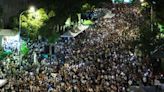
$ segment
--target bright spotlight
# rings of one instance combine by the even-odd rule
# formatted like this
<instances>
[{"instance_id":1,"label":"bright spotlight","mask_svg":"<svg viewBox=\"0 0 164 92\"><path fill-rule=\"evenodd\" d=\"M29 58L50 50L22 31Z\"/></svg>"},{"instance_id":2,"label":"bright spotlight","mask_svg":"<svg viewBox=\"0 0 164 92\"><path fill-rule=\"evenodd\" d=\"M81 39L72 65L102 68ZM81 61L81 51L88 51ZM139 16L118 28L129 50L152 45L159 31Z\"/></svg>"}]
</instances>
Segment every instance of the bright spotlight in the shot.
<instances>
[{"instance_id":1,"label":"bright spotlight","mask_svg":"<svg viewBox=\"0 0 164 92\"><path fill-rule=\"evenodd\" d=\"M140 0L141 3L145 1L144 0Z\"/></svg>"},{"instance_id":2,"label":"bright spotlight","mask_svg":"<svg viewBox=\"0 0 164 92\"><path fill-rule=\"evenodd\" d=\"M35 12L35 8L36 7L32 6L29 8L29 12Z\"/></svg>"}]
</instances>

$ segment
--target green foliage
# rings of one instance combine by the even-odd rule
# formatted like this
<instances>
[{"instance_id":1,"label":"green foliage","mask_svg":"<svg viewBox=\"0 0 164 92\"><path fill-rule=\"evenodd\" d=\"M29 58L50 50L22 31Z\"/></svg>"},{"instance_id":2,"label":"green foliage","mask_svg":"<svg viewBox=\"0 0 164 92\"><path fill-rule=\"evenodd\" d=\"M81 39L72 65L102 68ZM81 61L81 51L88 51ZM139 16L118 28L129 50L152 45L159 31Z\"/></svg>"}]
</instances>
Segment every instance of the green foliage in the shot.
<instances>
[{"instance_id":1,"label":"green foliage","mask_svg":"<svg viewBox=\"0 0 164 92\"><path fill-rule=\"evenodd\" d=\"M48 13L48 17L54 17L55 16L55 12L52 10Z\"/></svg>"},{"instance_id":2,"label":"green foliage","mask_svg":"<svg viewBox=\"0 0 164 92\"><path fill-rule=\"evenodd\" d=\"M28 54L29 50L28 46L27 48L27 44L24 40L21 46L21 51L20 49L21 53L21 54L26 55Z\"/></svg>"},{"instance_id":3,"label":"green foliage","mask_svg":"<svg viewBox=\"0 0 164 92\"><path fill-rule=\"evenodd\" d=\"M27 31L28 31L30 38L34 39L38 37L39 33L41 27L45 25L45 23L50 17L55 16L54 12L52 11L50 11L49 16L43 8L41 8L39 9L35 12L31 13L27 13L27 14L21 16L21 21L22 19L21 25L22 23L22 28L26 30Z\"/></svg>"},{"instance_id":4,"label":"green foliage","mask_svg":"<svg viewBox=\"0 0 164 92\"><path fill-rule=\"evenodd\" d=\"M67 19L65 23L65 27L67 27L67 28L71 28L79 25L81 23L81 17L80 16L81 16L81 14L74 15L74 18L72 19L72 17L70 16ZM76 17L75 17L76 16Z\"/></svg>"},{"instance_id":5,"label":"green foliage","mask_svg":"<svg viewBox=\"0 0 164 92\"><path fill-rule=\"evenodd\" d=\"M56 30L54 30L54 26L53 22L48 21L47 23L46 21L46 25L45 25L40 29L39 34L43 37L49 38L48 39L48 41L51 43L56 42L60 36L61 31L60 33Z\"/></svg>"},{"instance_id":6,"label":"green foliage","mask_svg":"<svg viewBox=\"0 0 164 92\"><path fill-rule=\"evenodd\" d=\"M66 28L67 27L70 27L71 25L71 17L68 17L65 23Z\"/></svg>"},{"instance_id":7,"label":"green foliage","mask_svg":"<svg viewBox=\"0 0 164 92\"><path fill-rule=\"evenodd\" d=\"M83 12L85 12L89 10L93 10L95 7L95 6L88 3L84 3L86 4L82 5L81 10Z\"/></svg>"},{"instance_id":8,"label":"green foliage","mask_svg":"<svg viewBox=\"0 0 164 92\"><path fill-rule=\"evenodd\" d=\"M149 3L148 2L145 2L141 3L141 10L145 10L150 8L151 7Z\"/></svg>"},{"instance_id":9,"label":"green foliage","mask_svg":"<svg viewBox=\"0 0 164 92\"><path fill-rule=\"evenodd\" d=\"M155 18L156 17L152 17L152 19L154 21L152 21L153 23L151 24L151 14L150 10L151 8L150 4L145 1L145 3L144 1L141 5L141 11L142 15L145 15L142 17L144 21L140 21L139 26L139 32L140 34L139 39L138 39L136 44L134 45L138 46L138 48L142 53L142 55L147 56L145 55L150 55L151 52L154 51L154 50L157 46L161 44L160 41L161 40L156 37L158 36L160 32L156 25L155 24L155 19L153 19L153 18ZM153 25L153 29L152 31L151 26L152 25Z\"/></svg>"},{"instance_id":10,"label":"green foliage","mask_svg":"<svg viewBox=\"0 0 164 92\"><path fill-rule=\"evenodd\" d=\"M156 4L153 4L153 0L147 0L141 4L142 8L140 8L144 11L142 11L145 18L143 22L141 23L140 28L140 39L139 39L137 44L140 44L139 48L143 53L144 55L149 54L153 51L158 47L164 45L163 42L164 44L164 39L163 35L164 31L163 30L163 25L161 24L164 24L163 20L163 16L164 12L163 11L163 7L162 9L163 5L162 4L163 0L155 0ZM151 9L150 11L151 7L153 9L153 13L152 17L153 23L153 31L151 31L151 25L150 27L151 19Z\"/></svg>"},{"instance_id":11,"label":"green foliage","mask_svg":"<svg viewBox=\"0 0 164 92\"><path fill-rule=\"evenodd\" d=\"M1 46L0 47L0 60L2 60L8 55L12 53L5 52Z\"/></svg>"},{"instance_id":12,"label":"green foliage","mask_svg":"<svg viewBox=\"0 0 164 92\"><path fill-rule=\"evenodd\" d=\"M54 28L54 24L55 23L51 22L50 18L49 20L45 22L43 26L41 27L39 31L39 36L40 34L43 38L44 37L48 38L49 36L53 36L54 31L55 32L53 28Z\"/></svg>"},{"instance_id":13,"label":"green foliage","mask_svg":"<svg viewBox=\"0 0 164 92\"><path fill-rule=\"evenodd\" d=\"M56 32L54 32L51 37L50 35L48 38L48 40L51 44L52 43L56 42L60 36L60 34Z\"/></svg>"},{"instance_id":14,"label":"green foliage","mask_svg":"<svg viewBox=\"0 0 164 92\"><path fill-rule=\"evenodd\" d=\"M154 24L153 28L153 32L151 29L150 24L150 20L145 20L145 22L141 23L140 28L140 39L138 39L138 43L135 44L138 45L140 50L141 50L144 55L150 55L151 52L155 50L155 48L163 44L164 43L160 41L162 41L159 37L158 39L158 34L159 36L160 32L156 24L155 26Z\"/></svg>"},{"instance_id":15,"label":"green foliage","mask_svg":"<svg viewBox=\"0 0 164 92\"><path fill-rule=\"evenodd\" d=\"M146 0L146 2L148 2L150 6L154 7L153 8L153 11L156 19L157 21L158 22L163 25L164 25L164 15L163 17L164 13L164 7L163 3L164 5L164 0ZM155 5L154 3L155 1Z\"/></svg>"},{"instance_id":16,"label":"green foliage","mask_svg":"<svg viewBox=\"0 0 164 92\"><path fill-rule=\"evenodd\" d=\"M66 1L59 0L55 1L57 0L55 0L54 3L50 3L49 6L55 6L54 10L55 10L56 15L54 19L51 21L54 21L54 24L64 25L66 20L67 20L67 18L71 16L72 21L77 21L77 17L76 14L79 13L85 12L89 10L91 10L95 7L96 7L102 2L110 2L110 0L79 0L81 1L77 0L64 0ZM48 3L47 1L44 3ZM49 0L52 1L54 0Z\"/></svg>"},{"instance_id":17,"label":"green foliage","mask_svg":"<svg viewBox=\"0 0 164 92\"><path fill-rule=\"evenodd\" d=\"M0 45L0 53L3 53L3 49Z\"/></svg>"},{"instance_id":18,"label":"green foliage","mask_svg":"<svg viewBox=\"0 0 164 92\"><path fill-rule=\"evenodd\" d=\"M7 55L3 52L4 53L0 53L0 60L3 60Z\"/></svg>"},{"instance_id":19,"label":"green foliage","mask_svg":"<svg viewBox=\"0 0 164 92\"><path fill-rule=\"evenodd\" d=\"M87 25L93 25L94 24L92 20L84 20L82 24Z\"/></svg>"},{"instance_id":20,"label":"green foliage","mask_svg":"<svg viewBox=\"0 0 164 92\"><path fill-rule=\"evenodd\" d=\"M159 23L158 24L158 28L159 28L161 33L164 33L164 25L163 25Z\"/></svg>"}]
</instances>

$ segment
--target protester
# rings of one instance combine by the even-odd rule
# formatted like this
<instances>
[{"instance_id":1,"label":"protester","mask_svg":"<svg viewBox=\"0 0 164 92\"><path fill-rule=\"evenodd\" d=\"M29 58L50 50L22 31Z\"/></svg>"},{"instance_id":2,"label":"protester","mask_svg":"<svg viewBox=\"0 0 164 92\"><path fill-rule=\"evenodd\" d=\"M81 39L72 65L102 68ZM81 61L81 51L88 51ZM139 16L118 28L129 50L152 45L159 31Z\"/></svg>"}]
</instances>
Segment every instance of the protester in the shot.
<instances>
[{"instance_id":1,"label":"protester","mask_svg":"<svg viewBox=\"0 0 164 92\"><path fill-rule=\"evenodd\" d=\"M61 39L56 43L54 44L55 56L55 60L48 56L43 57L46 52L46 45L48 45L48 42L44 40L30 41L28 43L29 48L30 46L29 56L25 58L24 56L21 62L20 62L11 55L8 61L4 60L0 71L1 78L7 78L9 83L2 88L3 92L17 91L24 92L28 91L29 92L76 92L127 92L130 86L143 84L146 85L152 85L152 69L151 65L144 64L143 57L137 56L135 53L135 47L131 45L131 42L137 39L139 34L136 27L141 23L138 19L142 18L138 11L136 7L123 6L120 8L114 8L110 11L116 15L112 18L102 18L98 19L95 28L89 28L79 35L74 39L65 41ZM33 56L34 51L36 54L34 63Z\"/></svg>"}]
</instances>

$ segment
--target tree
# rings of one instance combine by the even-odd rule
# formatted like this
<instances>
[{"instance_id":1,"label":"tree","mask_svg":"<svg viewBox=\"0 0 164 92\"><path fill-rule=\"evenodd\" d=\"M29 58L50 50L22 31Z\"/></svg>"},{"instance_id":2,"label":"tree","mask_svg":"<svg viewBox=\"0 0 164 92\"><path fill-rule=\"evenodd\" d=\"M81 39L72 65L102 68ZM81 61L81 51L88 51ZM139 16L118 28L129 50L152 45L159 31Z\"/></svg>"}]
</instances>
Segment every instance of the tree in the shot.
<instances>
[{"instance_id":1,"label":"tree","mask_svg":"<svg viewBox=\"0 0 164 92\"><path fill-rule=\"evenodd\" d=\"M135 45L138 45L139 48L142 52L144 56L149 55L151 55L151 51L152 52L157 48L162 45L163 45L163 38L160 37L161 32L160 31L158 23L158 17L156 16L157 12L156 13L157 9L158 6L154 6L153 3L154 2L149 3L151 2L147 2L147 1L151 1L153 0L148 0L146 1L145 2L144 1L145 5L141 7L143 7L141 13L144 15L143 18L144 21L140 21L139 26L140 31L139 31L140 33L138 41ZM152 9L153 6L153 12L152 12L151 8ZM153 30L152 30L151 26L152 27L153 24Z\"/></svg>"},{"instance_id":2,"label":"tree","mask_svg":"<svg viewBox=\"0 0 164 92\"><path fill-rule=\"evenodd\" d=\"M92 6L98 7L102 7L103 6L98 6L103 2L111 2L111 0L42 0L42 2L39 1L41 0L35 0L40 3L47 9L54 10L56 14L56 16L50 21L54 22L54 24L64 25L64 24L67 19L67 18L71 16L72 17L72 21L75 21L73 20L77 13L81 13L81 12L86 10L90 8L94 8Z\"/></svg>"},{"instance_id":3,"label":"tree","mask_svg":"<svg viewBox=\"0 0 164 92\"><path fill-rule=\"evenodd\" d=\"M53 11L50 11L49 15L47 12L46 14L46 11L42 8L38 9L36 12L30 13L26 13L26 14L21 16L21 21L22 19L21 25L22 23L22 29L28 32L28 33L30 37L30 38L34 39L38 37L39 33L41 27L45 25L46 21L51 17L54 16Z\"/></svg>"},{"instance_id":4,"label":"tree","mask_svg":"<svg viewBox=\"0 0 164 92\"><path fill-rule=\"evenodd\" d=\"M93 5L88 4L90 3L86 3L82 5L81 10L82 12L86 12L86 11L94 9L96 7Z\"/></svg>"},{"instance_id":5,"label":"tree","mask_svg":"<svg viewBox=\"0 0 164 92\"><path fill-rule=\"evenodd\" d=\"M153 8L153 12L155 12L155 17L157 21L158 22L163 25L164 25L164 15L163 17L164 13L164 8L163 10L164 6L162 5L164 5L164 1L162 0L146 0L146 2L148 2Z\"/></svg>"}]
</instances>

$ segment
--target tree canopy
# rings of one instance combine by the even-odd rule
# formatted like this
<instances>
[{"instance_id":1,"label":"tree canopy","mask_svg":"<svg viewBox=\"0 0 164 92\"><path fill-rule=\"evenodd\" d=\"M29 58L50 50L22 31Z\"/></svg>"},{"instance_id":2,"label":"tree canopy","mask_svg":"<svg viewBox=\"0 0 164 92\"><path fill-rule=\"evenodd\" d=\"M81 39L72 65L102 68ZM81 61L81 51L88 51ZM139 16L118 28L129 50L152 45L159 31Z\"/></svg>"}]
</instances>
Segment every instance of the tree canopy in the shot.
<instances>
[{"instance_id":1,"label":"tree canopy","mask_svg":"<svg viewBox=\"0 0 164 92\"><path fill-rule=\"evenodd\" d=\"M158 3L160 2L156 0L146 0L142 3L145 3L144 7L143 7L142 11L141 11L144 16L144 21L141 21L139 28L140 30L140 36L138 40L138 43L134 45L138 45L140 50L141 50L144 55L150 55L151 53L152 52L157 48L162 45L163 45L164 41L161 35L163 30L162 29L163 27L160 21L164 19L161 18L163 17L161 12L160 11L159 7L162 7L160 3L161 3L163 2ZM140 5L144 6L142 4Z\"/></svg>"},{"instance_id":2,"label":"tree canopy","mask_svg":"<svg viewBox=\"0 0 164 92\"><path fill-rule=\"evenodd\" d=\"M21 54L26 55L28 54L29 50L28 46L27 48L27 43L24 41L23 40L21 47L21 51L20 49L21 53Z\"/></svg>"},{"instance_id":3,"label":"tree canopy","mask_svg":"<svg viewBox=\"0 0 164 92\"><path fill-rule=\"evenodd\" d=\"M44 26L46 21L51 17L55 15L56 14L52 11L51 10L48 14L43 8L38 9L36 12L31 13L27 13L27 14L21 16L21 21L22 19L21 25L22 23L22 29L28 32L28 33L30 37L30 38L34 38L38 37L39 33L39 29L43 26Z\"/></svg>"}]
</instances>

